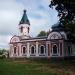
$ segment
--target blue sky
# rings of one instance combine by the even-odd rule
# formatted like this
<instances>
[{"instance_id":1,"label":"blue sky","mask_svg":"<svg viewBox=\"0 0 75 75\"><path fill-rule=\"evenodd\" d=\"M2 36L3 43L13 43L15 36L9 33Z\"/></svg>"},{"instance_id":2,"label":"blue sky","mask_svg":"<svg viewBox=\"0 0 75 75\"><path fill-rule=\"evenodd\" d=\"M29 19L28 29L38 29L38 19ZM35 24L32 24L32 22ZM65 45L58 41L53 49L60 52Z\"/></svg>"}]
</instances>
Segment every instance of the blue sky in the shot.
<instances>
[{"instance_id":1,"label":"blue sky","mask_svg":"<svg viewBox=\"0 0 75 75\"><path fill-rule=\"evenodd\" d=\"M27 11L27 15L29 19L31 25L30 26L30 35L34 37L37 36L38 33L42 30L49 31L47 30L51 29L51 26L56 23L57 23L58 19L57 14L58 14L56 10L54 9L49 8L50 0L0 0L0 48L9 48L8 42L9 44L10 38L14 35L19 35L19 29L18 25L20 20L21 20L23 14L23 10L26 9Z\"/></svg>"}]
</instances>

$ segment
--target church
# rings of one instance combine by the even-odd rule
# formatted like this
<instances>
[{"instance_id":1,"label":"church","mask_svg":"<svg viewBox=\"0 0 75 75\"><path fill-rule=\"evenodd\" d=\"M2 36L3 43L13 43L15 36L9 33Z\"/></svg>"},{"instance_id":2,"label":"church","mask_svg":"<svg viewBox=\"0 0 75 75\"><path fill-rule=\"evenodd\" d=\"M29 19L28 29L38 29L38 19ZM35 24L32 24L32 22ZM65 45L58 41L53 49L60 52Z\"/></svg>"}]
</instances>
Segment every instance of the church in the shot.
<instances>
[{"instance_id":1,"label":"church","mask_svg":"<svg viewBox=\"0 0 75 75\"><path fill-rule=\"evenodd\" d=\"M35 37L35 38L30 36L29 34L30 30L30 23L26 13L26 11L25 9L21 20L21 22L20 20L18 27L19 25L19 34L20 32L19 36L15 35L10 39L10 43L9 44L10 48L9 55L10 58L32 58L30 57L37 58L48 58L55 57L59 58L57 57L62 57L75 56L75 44L74 44L70 41L69 41L65 32L60 30L61 27L57 28L59 27L57 25L53 25L52 28L52 29L49 34L48 36L42 37Z\"/></svg>"}]
</instances>

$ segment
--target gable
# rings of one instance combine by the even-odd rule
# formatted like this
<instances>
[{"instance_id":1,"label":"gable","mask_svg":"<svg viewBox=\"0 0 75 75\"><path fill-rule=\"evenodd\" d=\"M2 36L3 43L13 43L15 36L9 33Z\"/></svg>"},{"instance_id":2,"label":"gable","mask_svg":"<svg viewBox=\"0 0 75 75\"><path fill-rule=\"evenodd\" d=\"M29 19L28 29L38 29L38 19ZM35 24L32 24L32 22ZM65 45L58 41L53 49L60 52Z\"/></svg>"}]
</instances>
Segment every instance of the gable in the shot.
<instances>
[{"instance_id":1,"label":"gable","mask_svg":"<svg viewBox=\"0 0 75 75\"><path fill-rule=\"evenodd\" d=\"M62 39L62 37L60 33L58 32L52 32L48 35L48 39Z\"/></svg>"},{"instance_id":2,"label":"gable","mask_svg":"<svg viewBox=\"0 0 75 75\"><path fill-rule=\"evenodd\" d=\"M15 42L19 42L20 41L18 36L13 36L10 41L10 43Z\"/></svg>"}]
</instances>

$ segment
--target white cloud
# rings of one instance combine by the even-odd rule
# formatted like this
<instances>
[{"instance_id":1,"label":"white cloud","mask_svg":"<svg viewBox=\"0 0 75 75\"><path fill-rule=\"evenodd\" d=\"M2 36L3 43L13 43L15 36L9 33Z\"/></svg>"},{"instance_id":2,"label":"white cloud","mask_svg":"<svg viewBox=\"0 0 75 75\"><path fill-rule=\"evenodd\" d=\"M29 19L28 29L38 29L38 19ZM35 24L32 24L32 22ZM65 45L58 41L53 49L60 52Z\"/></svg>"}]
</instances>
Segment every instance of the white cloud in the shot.
<instances>
[{"instance_id":1,"label":"white cloud","mask_svg":"<svg viewBox=\"0 0 75 75\"><path fill-rule=\"evenodd\" d=\"M14 0L9 0L11 1L7 0L2 0L4 1L0 1L0 35L10 34L14 34L12 33L16 34L17 32L17 25L21 17L22 12L24 7L23 6L22 4L18 3ZM14 33L14 31L15 31L15 32Z\"/></svg>"},{"instance_id":2,"label":"white cloud","mask_svg":"<svg viewBox=\"0 0 75 75\"><path fill-rule=\"evenodd\" d=\"M5 48L9 49L8 46L9 48L9 44L10 38L13 36L11 35L0 35L0 48Z\"/></svg>"},{"instance_id":3,"label":"white cloud","mask_svg":"<svg viewBox=\"0 0 75 75\"><path fill-rule=\"evenodd\" d=\"M43 11L36 11L35 14L40 15L41 16L41 20L39 17L38 19L35 17L30 17L31 27L31 28L30 32L32 36L37 36L38 33L42 30L49 30L51 26L50 23L51 23L51 19L49 17L51 16L47 14L49 13L45 12L43 14ZM34 14L35 13L33 13L33 14Z\"/></svg>"},{"instance_id":4,"label":"white cloud","mask_svg":"<svg viewBox=\"0 0 75 75\"><path fill-rule=\"evenodd\" d=\"M46 3L45 4L49 5L51 0L42 0Z\"/></svg>"},{"instance_id":5,"label":"white cloud","mask_svg":"<svg viewBox=\"0 0 75 75\"><path fill-rule=\"evenodd\" d=\"M24 6L20 3L18 3L14 0L0 0L0 48L7 48L8 46L9 40L12 35L18 34L18 23L22 15L22 10L23 12Z\"/></svg>"},{"instance_id":6,"label":"white cloud","mask_svg":"<svg viewBox=\"0 0 75 75\"><path fill-rule=\"evenodd\" d=\"M30 35L35 36L42 30L46 30L46 31L50 29L51 25L52 25L57 22L57 13L56 11L49 8L50 0L0 0L0 47L4 48L8 47L9 40L11 36L16 35L18 35L19 31L18 26L18 24L21 19L23 12L24 7L27 11L27 14L31 24L30 27L31 27L30 34Z\"/></svg>"}]
</instances>

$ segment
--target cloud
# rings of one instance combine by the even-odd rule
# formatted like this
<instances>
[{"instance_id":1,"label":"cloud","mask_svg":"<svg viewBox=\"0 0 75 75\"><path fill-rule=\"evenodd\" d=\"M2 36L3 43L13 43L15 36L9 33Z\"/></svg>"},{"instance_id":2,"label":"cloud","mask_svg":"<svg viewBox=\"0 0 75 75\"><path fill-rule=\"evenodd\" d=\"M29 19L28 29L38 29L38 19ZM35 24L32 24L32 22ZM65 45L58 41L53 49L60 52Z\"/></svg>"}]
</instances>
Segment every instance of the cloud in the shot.
<instances>
[{"instance_id":1,"label":"cloud","mask_svg":"<svg viewBox=\"0 0 75 75\"><path fill-rule=\"evenodd\" d=\"M12 34L16 34L17 33L17 29L18 27L17 26L19 21L21 17L22 12L21 14L22 10L23 12L23 5L19 3L19 4L14 0L8 1L10 0L5 0L7 1L4 0L2 1L0 1L0 35L5 35L9 34L7 35Z\"/></svg>"},{"instance_id":2,"label":"cloud","mask_svg":"<svg viewBox=\"0 0 75 75\"><path fill-rule=\"evenodd\" d=\"M10 40L11 36L15 35L19 35L19 31L18 27L19 29L18 25L21 19L23 14L23 10L26 9L27 11L27 15L30 21L30 35L33 36L37 36L38 33L42 30L46 30L46 31L50 29L52 25L56 23L58 21L57 14L58 14L57 11L56 12L54 8L53 10L49 8L50 0L0 0L0 46L1 48L5 48L8 47L8 44Z\"/></svg>"},{"instance_id":3,"label":"cloud","mask_svg":"<svg viewBox=\"0 0 75 75\"><path fill-rule=\"evenodd\" d=\"M9 49L9 44L10 38L13 36L11 35L0 35L0 48L5 48Z\"/></svg>"},{"instance_id":4,"label":"cloud","mask_svg":"<svg viewBox=\"0 0 75 75\"><path fill-rule=\"evenodd\" d=\"M8 44L10 40L11 36L16 35L14 34L18 34L18 24L21 18L23 12L22 12L24 8L24 7L21 3L17 3L16 0L0 0L0 48L8 48Z\"/></svg>"},{"instance_id":5,"label":"cloud","mask_svg":"<svg viewBox=\"0 0 75 75\"><path fill-rule=\"evenodd\" d=\"M37 18L37 16L30 15L30 18L31 28L30 32L32 36L37 36L38 33L42 30L49 30L51 26L50 24L51 20L49 17L48 13L46 12L43 13L42 11L36 11L35 14L33 13L35 15L41 16ZM36 29L36 30L35 31L35 29Z\"/></svg>"}]
</instances>

